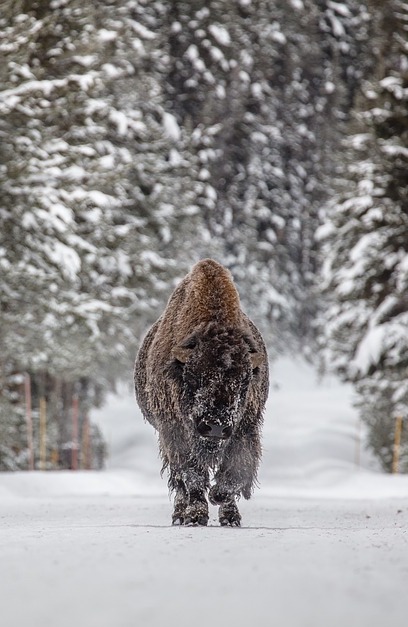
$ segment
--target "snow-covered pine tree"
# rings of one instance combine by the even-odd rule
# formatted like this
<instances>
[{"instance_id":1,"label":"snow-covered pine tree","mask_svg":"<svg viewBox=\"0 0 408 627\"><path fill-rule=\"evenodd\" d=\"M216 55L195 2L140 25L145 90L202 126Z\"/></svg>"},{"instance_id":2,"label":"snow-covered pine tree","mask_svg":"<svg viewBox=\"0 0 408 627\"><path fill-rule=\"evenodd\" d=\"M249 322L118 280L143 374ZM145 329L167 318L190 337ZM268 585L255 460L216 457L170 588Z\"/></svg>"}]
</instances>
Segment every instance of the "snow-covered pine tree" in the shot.
<instances>
[{"instance_id":1,"label":"snow-covered pine tree","mask_svg":"<svg viewBox=\"0 0 408 627\"><path fill-rule=\"evenodd\" d=\"M369 427L369 444L387 471L391 470L396 415L401 414L406 420L403 432L403 451L400 469L408 473L408 200L407 188L408 142L408 48L407 40L408 4L394 0L386 4L372 2L373 22L377 27L373 41L377 62L375 75L365 86L354 134L347 143L348 151L343 156L347 166L344 172L344 191L333 202L328 212L327 222L320 233L325 242L324 286L331 303L324 319L326 360L347 380L355 382L361 415Z\"/></svg>"},{"instance_id":2,"label":"snow-covered pine tree","mask_svg":"<svg viewBox=\"0 0 408 627\"><path fill-rule=\"evenodd\" d=\"M0 186L2 191L0 249L1 281L1 319L0 340L2 368L8 373L29 371L40 379L33 389L40 389L40 381L51 376L55 383L80 381L80 388L89 390L115 378L131 367L138 336L169 289L169 280L183 273L193 257L195 214L187 176L190 165L182 156L183 141L171 116L164 110L158 78L160 59L150 3L109 1L97 6L93 2L39 0L35 2L5 2L2 7L0 45L2 54L0 106L1 122ZM186 235L186 242L181 251L179 233Z\"/></svg>"},{"instance_id":3,"label":"snow-covered pine tree","mask_svg":"<svg viewBox=\"0 0 408 627\"><path fill-rule=\"evenodd\" d=\"M294 0L289 2L254 0L230 1L212 0L203 7L199 1L171 0L161 29L168 32L170 65L166 83L168 103L181 126L190 132L191 150L198 160L197 202L218 244L220 255L236 276L246 304L255 318L272 338L275 349L286 347L296 337L305 343L315 311L313 291L316 260L314 232L319 220L318 205L326 197L333 145L338 138L340 124L353 99L355 86L359 79L359 57L367 16L364 5L353 0L347 3Z\"/></svg>"}]
</instances>

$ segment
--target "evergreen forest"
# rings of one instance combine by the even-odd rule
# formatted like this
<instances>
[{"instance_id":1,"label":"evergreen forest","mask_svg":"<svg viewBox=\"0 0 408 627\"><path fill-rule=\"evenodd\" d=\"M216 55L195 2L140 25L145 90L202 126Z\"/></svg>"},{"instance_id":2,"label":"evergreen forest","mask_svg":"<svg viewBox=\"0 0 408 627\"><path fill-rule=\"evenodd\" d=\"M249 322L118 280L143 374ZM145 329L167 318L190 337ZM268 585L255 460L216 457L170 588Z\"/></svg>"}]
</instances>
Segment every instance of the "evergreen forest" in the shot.
<instances>
[{"instance_id":1,"label":"evergreen forest","mask_svg":"<svg viewBox=\"0 0 408 627\"><path fill-rule=\"evenodd\" d=\"M143 334L158 315L175 285L199 258L214 257L232 270L244 307L264 333L272 360L284 353L300 353L322 371L332 371L354 385L359 412L368 429L369 443L385 471L391 472L396 416L403 419L400 471L408 472L408 4L399 0L0 0L0 470L104 467L106 444L88 415L119 382L131 380L134 357Z\"/></svg>"}]
</instances>

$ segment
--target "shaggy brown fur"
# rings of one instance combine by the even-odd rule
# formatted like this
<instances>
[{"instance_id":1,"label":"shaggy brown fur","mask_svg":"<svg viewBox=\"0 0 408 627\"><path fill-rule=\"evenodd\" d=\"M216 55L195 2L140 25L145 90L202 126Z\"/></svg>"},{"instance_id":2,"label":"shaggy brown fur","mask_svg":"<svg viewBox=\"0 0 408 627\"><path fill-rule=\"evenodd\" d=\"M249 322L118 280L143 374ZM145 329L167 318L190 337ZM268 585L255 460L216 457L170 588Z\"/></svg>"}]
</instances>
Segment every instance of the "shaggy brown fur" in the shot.
<instances>
[{"instance_id":1,"label":"shaggy brown fur","mask_svg":"<svg viewBox=\"0 0 408 627\"><path fill-rule=\"evenodd\" d=\"M208 524L208 497L212 503L220 505L219 518L222 525L239 526L241 518L235 500L242 495L248 499L254 486L261 453L260 436L263 412L268 392L268 363L265 345L257 328L241 310L239 297L229 272L218 263L208 258L196 264L174 291L163 314L146 335L136 360L134 375L136 396L144 416L158 431L163 468L169 467L169 486L175 493L173 524ZM210 487L210 469L215 473Z\"/></svg>"}]
</instances>

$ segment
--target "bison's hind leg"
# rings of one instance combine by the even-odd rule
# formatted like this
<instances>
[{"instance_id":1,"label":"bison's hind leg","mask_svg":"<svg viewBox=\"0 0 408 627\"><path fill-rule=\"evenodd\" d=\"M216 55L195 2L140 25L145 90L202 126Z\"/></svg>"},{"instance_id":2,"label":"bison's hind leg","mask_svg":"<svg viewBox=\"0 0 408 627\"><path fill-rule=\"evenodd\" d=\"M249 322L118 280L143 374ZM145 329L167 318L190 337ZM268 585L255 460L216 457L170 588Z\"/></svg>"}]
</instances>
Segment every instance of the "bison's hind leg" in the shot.
<instances>
[{"instance_id":1,"label":"bison's hind leg","mask_svg":"<svg viewBox=\"0 0 408 627\"><path fill-rule=\"evenodd\" d=\"M210 502L214 505L219 505L219 521L222 526L226 526L239 527L241 524L241 518L236 501L236 496L232 491L220 489L219 485L213 485L209 492L209 496Z\"/></svg>"}]
</instances>

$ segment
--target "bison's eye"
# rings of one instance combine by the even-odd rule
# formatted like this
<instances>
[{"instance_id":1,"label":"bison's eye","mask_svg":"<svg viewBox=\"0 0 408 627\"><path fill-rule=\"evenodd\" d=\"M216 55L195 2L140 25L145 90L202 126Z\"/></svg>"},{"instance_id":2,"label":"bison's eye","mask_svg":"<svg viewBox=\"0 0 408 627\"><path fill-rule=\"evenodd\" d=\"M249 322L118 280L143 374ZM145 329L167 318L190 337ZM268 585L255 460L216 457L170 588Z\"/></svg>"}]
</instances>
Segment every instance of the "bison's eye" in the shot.
<instances>
[{"instance_id":1,"label":"bison's eye","mask_svg":"<svg viewBox=\"0 0 408 627\"><path fill-rule=\"evenodd\" d=\"M180 344L176 345L172 350L172 356L177 360L183 364L187 362L194 350L197 344L196 336L191 336L185 340Z\"/></svg>"},{"instance_id":2,"label":"bison's eye","mask_svg":"<svg viewBox=\"0 0 408 627\"><path fill-rule=\"evenodd\" d=\"M197 338L194 336L193 336L189 338L182 343L182 347L188 349L192 349L196 348L197 344Z\"/></svg>"},{"instance_id":3,"label":"bison's eye","mask_svg":"<svg viewBox=\"0 0 408 627\"><path fill-rule=\"evenodd\" d=\"M182 379L183 376L184 364L176 359L170 361L167 367L168 373L171 377L178 380Z\"/></svg>"}]
</instances>

